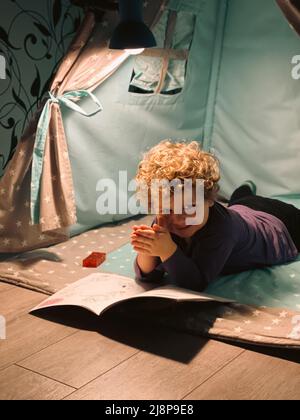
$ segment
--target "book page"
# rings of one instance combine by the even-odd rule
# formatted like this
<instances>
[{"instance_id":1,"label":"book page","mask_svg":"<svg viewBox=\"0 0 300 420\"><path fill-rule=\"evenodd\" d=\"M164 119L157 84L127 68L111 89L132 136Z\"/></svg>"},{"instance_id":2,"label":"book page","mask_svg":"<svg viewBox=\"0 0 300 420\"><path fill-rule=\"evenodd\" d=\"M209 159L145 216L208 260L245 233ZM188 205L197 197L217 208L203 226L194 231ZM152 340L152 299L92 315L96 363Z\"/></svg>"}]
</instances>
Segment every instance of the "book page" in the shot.
<instances>
[{"instance_id":1,"label":"book page","mask_svg":"<svg viewBox=\"0 0 300 420\"><path fill-rule=\"evenodd\" d=\"M118 302L133 297L138 296L142 293L156 286L154 283L138 283L133 279L113 273L95 273L83 278L50 297L32 310L33 311L44 308L59 306L77 306L85 308L98 315L109 307Z\"/></svg>"},{"instance_id":2,"label":"book page","mask_svg":"<svg viewBox=\"0 0 300 420\"><path fill-rule=\"evenodd\" d=\"M113 273L94 273L72 284L61 291L50 297L32 310L32 311L44 308L59 306L77 306L85 308L98 315L110 307L122 301L135 298L140 298L153 297L169 299L177 301L200 301L205 302L209 301L228 302L233 302L233 301L214 296L192 291L171 285L158 286L154 283L141 283L137 282L133 279Z\"/></svg>"},{"instance_id":3,"label":"book page","mask_svg":"<svg viewBox=\"0 0 300 420\"><path fill-rule=\"evenodd\" d=\"M139 295L139 297L158 297L176 300L177 301L195 301L204 302L215 301L225 303L231 303L235 301L216 296L181 288L171 285L165 285L145 292Z\"/></svg>"}]
</instances>

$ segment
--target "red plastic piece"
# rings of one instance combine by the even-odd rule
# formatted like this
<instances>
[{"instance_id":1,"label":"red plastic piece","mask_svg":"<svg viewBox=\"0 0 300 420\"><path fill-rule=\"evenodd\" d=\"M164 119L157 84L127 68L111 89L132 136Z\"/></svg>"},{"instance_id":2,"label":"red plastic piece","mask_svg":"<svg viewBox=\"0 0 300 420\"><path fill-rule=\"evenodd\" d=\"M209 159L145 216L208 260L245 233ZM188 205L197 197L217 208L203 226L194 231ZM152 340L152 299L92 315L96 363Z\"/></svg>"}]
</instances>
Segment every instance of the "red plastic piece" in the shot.
<instances>
[{"instance_id":1,"label":"red plastic piece","mask_svg":"<svg viewBox=\"0 0 300 420\"><path fill-rule=\"evenodd\" d=\"M88 257L83 260L83 267L95 268L97 267L105 261L106 257L106 253L100 252L92 252Z\"/></svg>"}]
</instances>

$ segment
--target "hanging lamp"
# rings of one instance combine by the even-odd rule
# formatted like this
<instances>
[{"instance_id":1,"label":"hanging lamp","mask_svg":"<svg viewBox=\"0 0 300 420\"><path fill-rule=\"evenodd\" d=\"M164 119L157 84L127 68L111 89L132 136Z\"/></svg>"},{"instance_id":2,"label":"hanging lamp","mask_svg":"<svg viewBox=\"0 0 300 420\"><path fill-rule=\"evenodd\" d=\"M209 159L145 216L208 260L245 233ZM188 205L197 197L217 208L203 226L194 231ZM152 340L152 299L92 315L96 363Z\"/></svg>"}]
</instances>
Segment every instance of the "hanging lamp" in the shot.
<instances>
[{"instance_id":1,"label":"hanging lamp","mask_svg":"<svg viewBox=\"0 0 300 420\"><path fill-rule=\"evenodd\" d=\"M155 39L151 31L143 21L143 2L140 0L119 0L119 6L120 22L114 31L110 41L109 48L112 49L121 49L126 50L131 54L139 54L146 48L156 47L156 43Z\"/></svg>"}]
</instances>

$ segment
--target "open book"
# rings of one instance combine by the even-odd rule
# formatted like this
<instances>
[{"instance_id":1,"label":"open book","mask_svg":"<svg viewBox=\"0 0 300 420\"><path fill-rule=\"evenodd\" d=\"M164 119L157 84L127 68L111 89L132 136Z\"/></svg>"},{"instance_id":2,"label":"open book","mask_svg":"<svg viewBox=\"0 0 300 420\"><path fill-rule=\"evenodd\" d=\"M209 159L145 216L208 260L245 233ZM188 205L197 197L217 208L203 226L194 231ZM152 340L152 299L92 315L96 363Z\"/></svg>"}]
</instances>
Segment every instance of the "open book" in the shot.
<instances>
[{"instance_id":1,"label":"open book","mask_svg":"<svg viewBox=\"0 0 300 420\"><path fill-rule=\"evenodd\" d=\"M229 303L234 301L214 296L196 292L170 285L165 285L157 287L154 283L144 283L138 282L128 277L112 273L100 272L89 275L72 284L50 297L33 309L31 312L41 309L60 306L79 306L99 315L111 307L125 301L149 297L154 298L166 299L180 302L183 301L194 301L203 302L216 301L224 303Z\"/></svg>"}]
</instances>

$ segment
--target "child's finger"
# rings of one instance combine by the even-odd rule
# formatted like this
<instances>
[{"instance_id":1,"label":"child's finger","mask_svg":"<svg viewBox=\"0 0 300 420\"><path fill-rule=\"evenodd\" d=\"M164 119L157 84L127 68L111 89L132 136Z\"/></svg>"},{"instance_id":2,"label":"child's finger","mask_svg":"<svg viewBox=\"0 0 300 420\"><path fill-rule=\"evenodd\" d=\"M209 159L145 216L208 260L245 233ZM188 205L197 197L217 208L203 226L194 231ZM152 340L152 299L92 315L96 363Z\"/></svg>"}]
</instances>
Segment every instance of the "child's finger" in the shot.
<instances>
[{"instance_id":1,"label":"child's finger","mask_svg":"<svg viewBox=\"0 0 300 420\"><path fill-rule=\"evenodd\" d=\"M137 252L143 254L148 255L152 254L150 252L144 249L137 247L132 248Z\"/></svg>"},{"instance_id":2,"label":"child's finger","mask_svg":"<svg viewBox=\"0 0 300 420\"><path fill-rule=\"evenodd\" d=\"M135 230L140 229L144 230L151 229L151 227L146 225L135 225L131 227Z\"/></svg>"},{"instance_id":3,"label":"child's finger","mask_svg":"<svg viewBox=\"0 0 300 420\"><path fill-rule=\"evenodd\" d=\"M136 244L145 246L150 247L151 245L151 241L152 243L151 239L145 238L139 237L141 238L133 239L132 240L131 244Z\"/></svg>"},{"instance_id":4,"label":"child's finger","mask_svg":"<svg viewBox=\"0 0 300 420\"><path fill-rule=\"evenodd\" d=\"M133 241L132 244L133 247L135 247L148 251L152 250L151 249L150 247L143 243L141 243Z\"/></svg>"},{"instance_id":5,"label":"child's finger","mask_svg":"<svg viewBox=\"0 0 300 420\"><path fill-rule=\"evenodd\" d=\"M148 237L145 231L138 231L133 233L129 236L133 239L142 238L155 239L149 235Z\"/></svg>"},{"instance_id":6,"label":"child's finger","mask_svg":"<svg viewBox=\"0 0 300 420\"><path fill-rule=\"evenodd\" d=\"M135 232L135 235L141 237L150 238L148 239L154 240L155 238L155 233L154 231L146 230L148 231L144 230L139 230Z\"/></svg>"},{"instance_id":7,"label":"child's finger","mask_svg":"<svg viewBox=\"0 0 300 420\"><path fill-rule=\"evenodd\" d=\"M152 241L148 238L146 238L140 235L132 235L131 238L132 240L141 241L139 242Z\"/></svg>"},{"instance_id":8,"label":"child's finger","mask_svg":"<svg viewBox=\"0 0 300 420\"><path fill-rule=\"evenodd\" d=\"M166 233L168 231L167 228L161 226L157 224L154 224L153 226L153 230L158 233L160 232L161 233Z\"/></svg>"}]
</instances>

